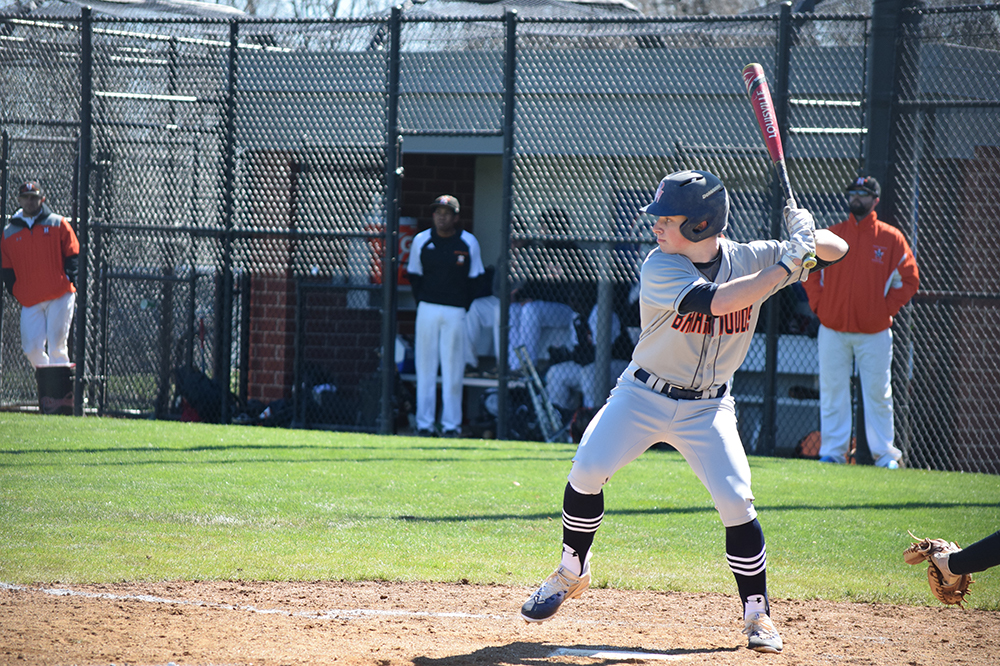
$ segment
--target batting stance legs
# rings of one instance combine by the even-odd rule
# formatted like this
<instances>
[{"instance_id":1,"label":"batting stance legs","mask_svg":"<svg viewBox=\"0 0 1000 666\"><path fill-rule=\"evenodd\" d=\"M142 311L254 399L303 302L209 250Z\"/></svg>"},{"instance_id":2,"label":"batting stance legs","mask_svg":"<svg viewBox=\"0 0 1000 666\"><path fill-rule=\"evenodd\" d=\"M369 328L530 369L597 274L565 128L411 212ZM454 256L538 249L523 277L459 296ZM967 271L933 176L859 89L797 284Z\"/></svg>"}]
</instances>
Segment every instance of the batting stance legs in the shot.
<instances>
[{"instance_id":1,"label":"batting stance legs","mask_svg":"<svg viewBox=\"0 0 1000 666\"><path fill-rule=\"evenodd\" d=\"M746 618L756 613L769 613L766 585L766 551L763 534L758 522L750 486L750 469L738 435L734 401L731 396L694 400L675 400L649 389L632 378L632 370L627 370L619 380L608 401L591 422L575 455L563 501L563 552L560 567L522 607L522 617L529 621L543 621L552 617L565 599L579 596L590 583L590 551L594 536L603 519L603 487L614 474L657 442L666 440L679 451L711 495L726 531L727 560L736 579ZM557 593L560 586L565 588L564 594Z\"/></svg>"}]
</instances>

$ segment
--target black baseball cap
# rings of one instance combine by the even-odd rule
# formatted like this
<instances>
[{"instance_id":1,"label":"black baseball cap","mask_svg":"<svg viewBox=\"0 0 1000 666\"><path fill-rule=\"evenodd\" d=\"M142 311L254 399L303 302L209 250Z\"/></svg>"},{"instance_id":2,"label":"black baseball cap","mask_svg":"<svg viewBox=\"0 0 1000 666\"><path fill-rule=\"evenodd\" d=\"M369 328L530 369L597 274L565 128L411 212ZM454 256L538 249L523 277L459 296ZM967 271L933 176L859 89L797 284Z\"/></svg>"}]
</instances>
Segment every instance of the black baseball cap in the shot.
<instances>
[{"instance_id":1,"label":"black baseball cap","mask_svg":"<svg viewBox=\"0 0 1000 666\"><path fill-rule=\"evenodd\" d=\"M27 181L21 185L18 191L18 197L25 196L42 197L43 195L39 184L35 181Z\"/></svg>"},{"instance_id":2,"label":"black baseball cap","mask_svg":"<svg viewBox=\"0 0 1000 666\"><path fill-rule=\"evenodd\" d=\"M459 202L454 196L446 195L442 195L435 199L432 205L432 209L443 206L453 211L453 213L458 214L460 209Z\"/></svg>"},{"instance_id":3,"label":"black baseball cap","mask_svg":"<svg viewBox=\"0 0 1000 666\"><path fill-rule=\"evenodd\" d=\"M880 196L880 185L874 177L868 176L862 176L853 180L846 188L847 193L856 192L865 192L879 198Z\"/></svg>"}]
</instances>

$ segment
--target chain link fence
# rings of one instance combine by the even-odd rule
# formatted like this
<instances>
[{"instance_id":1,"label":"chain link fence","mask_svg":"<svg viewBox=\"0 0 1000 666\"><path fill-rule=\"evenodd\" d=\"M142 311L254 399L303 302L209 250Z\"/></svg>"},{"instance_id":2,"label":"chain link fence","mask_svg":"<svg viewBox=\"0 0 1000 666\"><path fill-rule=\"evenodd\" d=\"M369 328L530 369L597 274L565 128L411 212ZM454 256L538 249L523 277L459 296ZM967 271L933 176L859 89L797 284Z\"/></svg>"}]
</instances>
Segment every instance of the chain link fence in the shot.
<instances>
[{"instance_id":1,"label":"chain link fence","mask_svg":"<svg viewBox=\"0 0 1000 666\"><path fill-rule=\"evenodd\" d=\"M897 427L912 466L997 473L1000 468L998 391L996 387L997 341L993 320L1000 302L1000 284L992 267L996 264L998 196L1000 181L1000 131L997 124L1000 100L995 74L1000 63L998 33L1000 10L996 5L972 9L932 8L907 10L900 44L897 137L893 158L892 220L910 239L921 267L921 289L895 323L894 392L906 398L897 414Z\"/></svg>"},{"instance_id":2,"label":"chain link fence","mask_svg":"<svg viewBox=\"0 0 1000 666\"><path fill-rule=\"evenodd\" d=\"M761 62L771 81L796 196L824 228L847 218L844 185L865 169L872 122L872 19L866 15L789 14L675 19L435 18L403 16L343 21L203 21L1 17L0 57L10 75L0 82L5 216L17 208L13 191L27 177L43 181L52 210L74 218L86 255L74 342L81 410L101 414L389 432L412 428L414 303L405 272L409 241L430 223L430 203L441 193L459 197L463 226L476 236L494 277L470 308L465 395L466 428L472 435L565 440L579 434L626 364L638 335L637 270L652 244L651 220L639 214L662 175L685 167L713 171L725 181L733 201L728 236L740 241L781 237L781 202L739 75L747 62ZM1000 473L1000 430L990 397L999 367L991 315L1000 293L989 270L997 187L998 25L994 7L905 10L900 29L890 128L891 156L879 215L904 231L921 265L922 289L895 321L894 388L898 441L910 466ZM733 384L744 445L750 453L788 455L819 426L816 320L799 285L772 298L760 318L750 353ZM0 323L0 405L14 410L34 403L35 381L20 349L16 303L7 297ZM531 398L529 362L551 400L555 424Z\"/></svg>"}]
</instances>

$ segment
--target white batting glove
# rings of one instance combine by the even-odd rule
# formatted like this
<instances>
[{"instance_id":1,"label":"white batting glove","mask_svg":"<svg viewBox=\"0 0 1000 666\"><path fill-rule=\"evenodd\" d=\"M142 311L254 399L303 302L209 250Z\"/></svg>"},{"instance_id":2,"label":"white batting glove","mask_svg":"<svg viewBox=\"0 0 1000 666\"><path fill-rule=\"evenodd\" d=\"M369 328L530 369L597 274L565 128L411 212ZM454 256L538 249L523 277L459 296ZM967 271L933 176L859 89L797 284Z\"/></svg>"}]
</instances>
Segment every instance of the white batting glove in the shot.
<instances>
[{"instance_id":1,"label":"white batting glove","mask_svg":"<svg viewBox=\"0 0 1000 666\"><path fill-rule=\"evenodd\" d=\"M778 263L792 276L798 278L794 281L806 282L810 271L802 266L806 258L815 258L815 242L811 234L806 231L802 231L790 240L783 243L784 252Z\"/></svg>"},{"instance_id":2,"label":"white batting glove","mask_svg":"<svg viewBox=\"0 0 1000 666\"><path fill-rule=\"evenodd\" d=\"M791 235L790 239L792 242L797 243L807 249L809 254L815 257L816 247L815 237L813 229L802 229Z\"/></svg>"},{"instance_id":3,"label":"white batting glove","mask_svg":"<svg viewBox=\"0 0 1000 666\"><path fill-rule=\"evenodd\" d=\"M815 222L813 216L807 209L801 208L791 208L786 206L783 210L786 230L790 238L802 230L808 230L813 234L815 231Z\"/></svg>"}]
</instances>

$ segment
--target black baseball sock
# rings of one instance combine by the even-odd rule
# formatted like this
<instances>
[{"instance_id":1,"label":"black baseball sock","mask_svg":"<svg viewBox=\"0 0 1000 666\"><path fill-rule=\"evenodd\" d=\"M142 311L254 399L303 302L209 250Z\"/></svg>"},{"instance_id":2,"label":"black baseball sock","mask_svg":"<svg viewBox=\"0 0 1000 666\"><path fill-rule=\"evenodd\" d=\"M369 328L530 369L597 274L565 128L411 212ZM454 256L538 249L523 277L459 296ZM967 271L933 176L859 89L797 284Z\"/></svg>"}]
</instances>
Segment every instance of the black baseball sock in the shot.
<instances>
[{"instance_id":1,"label":"black baseball sock","mask_svg":"<svg viewBox=\"0 0 1000 666\"><path fill-rule=\"evenodd\" d=\"M728 564L735 577L746 617L751 611L760 610L769 614L769 604L766 583L766 549L763 532L757 518L740 526L726 527L726 551Z\"/></svg>"},{"instance_id":2,"label":"black baseball sock","mask_svg":"<svg viewBox=\"0 0 1000 666\"><path fill-rule=\"evenodd\" d=\"M563 563L573 569L579 576L586 561L588 553L593 543L595 534L601 523L604 513L603 490L594 496L580 493L567 483L564 494L563 509Z\"/></svg>"}]
</instances>

